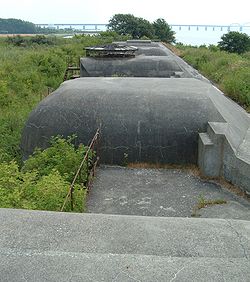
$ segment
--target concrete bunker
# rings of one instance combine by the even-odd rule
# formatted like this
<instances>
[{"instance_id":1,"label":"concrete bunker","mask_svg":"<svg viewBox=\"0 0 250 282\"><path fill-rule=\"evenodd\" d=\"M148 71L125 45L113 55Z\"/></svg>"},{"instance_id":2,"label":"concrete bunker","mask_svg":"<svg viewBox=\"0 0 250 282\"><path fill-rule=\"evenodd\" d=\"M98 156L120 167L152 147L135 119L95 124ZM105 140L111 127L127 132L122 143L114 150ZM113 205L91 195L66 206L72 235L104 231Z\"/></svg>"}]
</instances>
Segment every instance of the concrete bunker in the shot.
<instances>
[{"instance_id":1,"label":"concrete bunker","mask_svg":"<svg viewBox=\"0 0 250 282\"><path fill-rule=\"evenodd\" d=\"M93 77L99 77L97 76L106 77L116 76L137 77L185 77L184 71L181 68L176 62L166 56L137 56L134 58L91 58L87 57L85 58L81 58L80 71L80 77L86 77L88 76Z\"/></svg>"},{"instance_id":2,"label":"concrete bunker","mask_svg":"<svg viewBox=\"0 0 250 282\"><path fill-rule=\"evenodd\" d=\"M192 163L197 163L198 149L198 133L206 131L208 121L224 121L210 100L205 94L208 90L209 85L196 79L170 79L148 78L81 78L65 82L51 95L42 101L30 116L23 131L22 149L26 158L37 147L45 148L51 136L59 134L65 136L77 134L79 143L87 144L93 136L97 128L101 125L101 141L100 148L102 163L123 165L124 161L124 155L127 154L129 162L173 163L177 164Z\"/></svg>"},{"instance_id":3,"label":"concrete bunker","mask_svg":"<svg viewBox=\"0 0 250 282\"><path fill-rule=\"evenodd\" d=\"M168 49L167 49L162 45L156 42L153 42L149 40L148 41L140 40L128 40L125 42L114 42L114 44L116 44L119 46L132 46L137 48L136 52L135 50L135 55L154 56L168 56L169 54Z\"/></svg>"},{"instance_id":4,"label":"concrete bunker","mask_svg":"<svg viewBox=\"0 0 250 282\"><path fill-rule=\"evenodd\" d=\"M250 193L250 118L242 108L227 98L207 80L191 67L172 53L160 43L144 42L134 42L122 44L133 44L137 49L134 56L127 58L102 58L92 66L91 64L97 58L90 58L82 59L82 67L92 76L112 76L110 77L84 77L71 81L64 82L54 93L42 101L30 116L23 131L21 147L25 159L33 152L35 147L46 148L50 137L59 134L65 136L77 134L79 143L87 144L93 136L97 128L101 126L101 162L109 164L124 164L124 156L128 162L172 163L179 164L191 163L198 164L203 174L212 177L223 177ZM117 76L117 71L126 70L125 76L132 75L141 69L141 65L151 62L153 66L143 73L146 77L111 77ZM141 48L154 48L165 51L167 56L155 56L135 55ZM166 73L167 69L156 67L167 62L170 63L175 74L161 78L157 78L161 72ZM113 67L107 71L105 68L108 64L106 60L110 60L109 64ZM180 78L174 77L181 68ZM151 71L155 72L156 79L152 77Z\"/></svg>"},{"instance_id":5,"label":"concrete bunker","mask_svg":"<svg viewBox=\"0 0 250 282\"><path fill-rule=\"evenodd\" d=\"M125 43L119 42L108 45L86 47L86 57L80 59L80 76L83 77L99 77L97 76L106 77L118 76L135 77L180 77L190 77L189 75L181 65L180 66L173 56L168 56L167 49L162 47L159 43L153 43L147 40L143 41L132 40Z\"/></svg>"},{"instance_id":6,"label":"concrete bunker","mask_svg":"<svg viewBox=\"0 0 250 282\"><path fill-rule=\"evenodd\" d=\"M137 51L136 52L135 51L136 55L153 56L166 56L168 55L166 51L162 48L154 47L138 47Z\"/></svg>"}]
</instances>

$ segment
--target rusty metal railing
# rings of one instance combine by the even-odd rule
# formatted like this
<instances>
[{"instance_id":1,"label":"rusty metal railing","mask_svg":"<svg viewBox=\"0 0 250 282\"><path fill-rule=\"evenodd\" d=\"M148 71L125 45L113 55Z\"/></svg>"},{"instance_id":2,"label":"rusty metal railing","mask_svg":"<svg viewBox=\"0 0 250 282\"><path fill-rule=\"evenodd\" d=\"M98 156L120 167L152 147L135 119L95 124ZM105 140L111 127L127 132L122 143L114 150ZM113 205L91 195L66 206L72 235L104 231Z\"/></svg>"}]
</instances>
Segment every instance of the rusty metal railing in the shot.
<instances>
[{"instance_id":1,"label":"rusty metal railing","mask_svg":"<svg viewBox=\"0 0 250 282\"><path fill-rule=\"evenodd\" d=\"M68 79L69 73L71 73L70 79L78 78L80 77L79 73L80 69L80 67L74 66L68 66L65 71L63 81L69 80Z\"/></svg>"},{"instance_id":2,"label":"rusty metal railing","mask_svg":"<svg viewBox=\"0 0 250 282\"><path fill-rule=\"evenodd\" d=\"M96 150L96 156L95 160L93 160L91 165L89 168L89 156L90 154L98 144L100 135L100 129L98 128L90 144L78 169L71 184L69 188L69 190L66 196L60 211L62 212L67 204L68 200L70 200L71 211L73 211L74 207L74 199L73 201L74 188L77 178L78 178L85 163L87 164L87 179L84 184L86 188L88 193L91 187L94 175L95 175L96 167L99 161L98 150Z\"/></svg>"}]
</instances>

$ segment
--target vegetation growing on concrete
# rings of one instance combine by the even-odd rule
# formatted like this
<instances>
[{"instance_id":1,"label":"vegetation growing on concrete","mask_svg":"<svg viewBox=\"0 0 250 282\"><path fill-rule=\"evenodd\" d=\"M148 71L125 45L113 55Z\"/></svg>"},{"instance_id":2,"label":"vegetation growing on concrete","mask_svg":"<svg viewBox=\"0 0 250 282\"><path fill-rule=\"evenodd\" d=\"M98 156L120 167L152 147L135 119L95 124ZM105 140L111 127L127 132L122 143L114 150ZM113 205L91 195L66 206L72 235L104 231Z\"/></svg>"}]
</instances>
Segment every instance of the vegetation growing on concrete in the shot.
<instances>
[{"instance_id":1,"label":"vegetation growing on concrete","mask_svg":"<svg viewBox=\"0 0 250 282\"><path fill-rule=\"evenodd\" d=\"M186 46L179 44L177 47L180 53L181 57L199 71L205 76L216 84L226 95L245 108L250 113L250 52L246 52L240 55L233 53L229 53L225 51L221 51L218 46L210 45L209 47L203 46L198 47Z\"/></svg>"},{"instance_id":2,"label":"vegetation growing on concrete","mask_svg":"<svg viewBox=\"0 0 250 282\"><path fill-rule=\"evenodd\" d=\"M210 206L226 204L228 202L222 199L218 199L210 200L205 199L203 196L200 196L198 200L198 201L197 205L193 208L193 211L191 215L193 217L197 217L201 215L199 214L198 213L199 210Z\"/></svg>"}]
</instances>

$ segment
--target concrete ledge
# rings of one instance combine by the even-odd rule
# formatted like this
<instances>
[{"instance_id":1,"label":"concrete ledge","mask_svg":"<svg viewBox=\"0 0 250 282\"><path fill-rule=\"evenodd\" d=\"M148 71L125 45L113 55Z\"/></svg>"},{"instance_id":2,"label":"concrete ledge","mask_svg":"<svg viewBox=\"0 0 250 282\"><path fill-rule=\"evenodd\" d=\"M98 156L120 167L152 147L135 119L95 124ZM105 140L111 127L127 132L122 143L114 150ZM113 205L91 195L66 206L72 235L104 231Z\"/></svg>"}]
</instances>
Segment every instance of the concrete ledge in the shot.
<instances>
[{"instance_id":1,"label":"concrete ledge","mask_svg":"<svg viewBox=\"0 0 250 282\"><path fill-rule=\"evenodd\" d=\"M5 252L6 249L11 249L15 252L26 250L41 252L49 251L52 253L62 252L116 254L130 254L153 255L170 257L199 257L222 258L249 258L250 254L250 221L217 219L175 218L131 216L92 214L81 214L35 211L0 209L0 215L1 219L0 226L1 233L0 242L0 252Z\"/></svg>"},{"instance_id":2,"label":"concrete ledge","mask_svg":"<svg viewBox=\"0 0 250 282\"><path fill-rule=\"evenodd\" d=\"M81 253L75 253L69 252L65 253L59 252L34 252L27 250L22 252L7 252L0 255L1 264L0 265L1 281L15 282L18 281L56 281L54 282L82 281L86 282L93 281L131 281L146 281L150 282L167 281L233 281L247 281L250 276L249 260L245 259L197 258L183 258L152 256L138 255L129 255Z\"/></svg>"},{"instance_id":3,"label":"concrete ledge","mask_svg":"<svg viewBox=\"0 0 250 282\"><path fill-rule=\"evenodd\" d=\"M180 281L235 281L236 276L239 281L246 281L250 275L249 261L250 249L250 222L237 220L166 218L104 215L98 214L81 214L3 209L0 209L0 228L1 232L0 241L0 281L122 281L172 281L176 279Z\"/></svg>"}]
</instances>

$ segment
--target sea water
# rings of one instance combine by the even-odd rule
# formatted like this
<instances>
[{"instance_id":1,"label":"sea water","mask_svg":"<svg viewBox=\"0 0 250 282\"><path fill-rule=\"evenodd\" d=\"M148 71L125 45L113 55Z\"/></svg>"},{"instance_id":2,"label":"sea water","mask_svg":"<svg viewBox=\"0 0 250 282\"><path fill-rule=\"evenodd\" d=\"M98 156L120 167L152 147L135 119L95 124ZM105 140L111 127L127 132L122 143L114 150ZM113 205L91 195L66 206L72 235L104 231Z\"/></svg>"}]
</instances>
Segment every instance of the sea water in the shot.
<instances>
[{"instance_id":1,"label":"sea water","mask_svg":"<svg viewBox=\"0 0 250 282\"><path fill-rule=\"evenodd\" d=\"M195 46L195 45L199 46L204 44L207 45L213 44L217 45L218 43L221 39L222 35L227 33L230 31L236 31L248 34L250 37L250 26L239 28L241 27L212 27L206 26L208 27L202 26L180 26L182 27L176 26L172 26L172 30L176 32L175 33L176 42L180 42L186 45L191 45Z\"/></svg>"}]
</instances>

